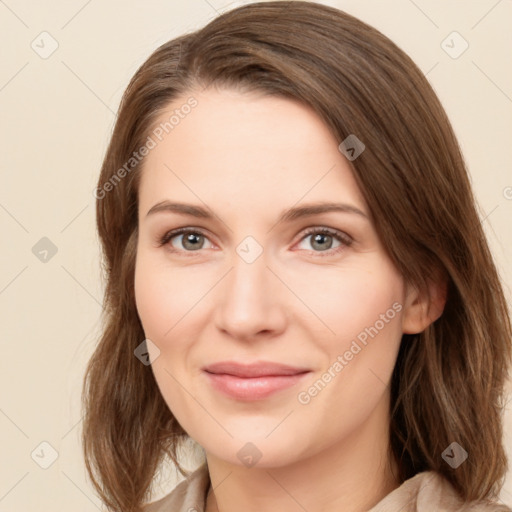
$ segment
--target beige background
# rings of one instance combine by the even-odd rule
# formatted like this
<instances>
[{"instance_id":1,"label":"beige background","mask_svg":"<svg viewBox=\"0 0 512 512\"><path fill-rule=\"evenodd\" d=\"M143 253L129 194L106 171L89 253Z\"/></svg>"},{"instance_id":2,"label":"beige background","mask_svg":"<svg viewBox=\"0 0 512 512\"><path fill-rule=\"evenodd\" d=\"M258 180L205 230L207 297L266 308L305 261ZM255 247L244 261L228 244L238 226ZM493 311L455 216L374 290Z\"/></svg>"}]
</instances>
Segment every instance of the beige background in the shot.
<instances>
[{"instance_id":1,"label":"beige background","mask_svg":"<svg viewBox=\"0 0 512 512\"><path fill-rule=\"evenodd\" d=\"M0 68L1 156L0 220L2 243L0 254L0 296L2 355L0 414L1 443L0 486L0 511L61 511L90 512L103 509L85 474L79 442L81 424L80 397L83 370L98 335L102 290L99 274L99 248L94 225L94 189L121 95L136 68L163 42L201 26L231 5L226 0L152 1L84 0L40 2L1 1L0 6L0 40L3 60ZM451 119L466 157L484 225L510 301L512 277L512 171L510 145L512 130L512 71L510 64L512 4L511 0L395 0L338 0L324 3L343 9L381 30L409 54L429 78ZM44 262L36 257L41 238L47 237L58 251ZM512 412L506 412L507 451L512 455ZM501 498L512 507L512 477L509 473ZM455 30L470 46L456 59L444 51L459 52L465 41L453 35L443 42ZM164 477L160 493L168 491L174 479ZM49 443L58 457L46 470L39 465L51 463L52 448L41 443ZM59 47L48 56L53 44Z\"/></svg>"}]
</instances>

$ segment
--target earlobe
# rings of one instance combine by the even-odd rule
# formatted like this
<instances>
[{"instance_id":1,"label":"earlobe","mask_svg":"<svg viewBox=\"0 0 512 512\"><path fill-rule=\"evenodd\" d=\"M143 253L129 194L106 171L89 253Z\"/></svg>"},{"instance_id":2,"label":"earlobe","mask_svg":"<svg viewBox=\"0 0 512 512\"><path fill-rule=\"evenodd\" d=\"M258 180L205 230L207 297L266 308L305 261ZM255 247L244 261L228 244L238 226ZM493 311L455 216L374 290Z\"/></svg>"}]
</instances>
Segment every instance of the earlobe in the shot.
<instances>
[{"instance_id":1,"label":"earlobe","mask_svg":"<svg viewBox=\"0 0 512 512\"><path fill-rule=\"evenodd\" d=\"M407 285L407 292L405 302L404 312L402 318L402 330L404 334L415 334L423 332L429 325L435 321L442 315L447 299L447 279L438 272L436 281L429 280L428 290L421 291L411 285Z\"/></svg>"}]
</instances>

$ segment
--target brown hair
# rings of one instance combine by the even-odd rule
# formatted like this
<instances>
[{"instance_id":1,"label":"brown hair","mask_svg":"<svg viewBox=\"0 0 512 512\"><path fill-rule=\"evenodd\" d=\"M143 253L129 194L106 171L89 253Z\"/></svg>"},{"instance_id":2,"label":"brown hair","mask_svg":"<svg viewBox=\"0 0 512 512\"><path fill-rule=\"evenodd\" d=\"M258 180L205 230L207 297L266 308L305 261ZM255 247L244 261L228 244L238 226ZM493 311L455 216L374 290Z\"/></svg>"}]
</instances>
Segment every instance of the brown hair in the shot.
<instances>
[{"instance_id":1,"label":"brown hair","mask_svg":"<svg viewBox=\"0 0 512 512\"><path fill-rule=\"evenodd\" d=\"M145 338L134 301L134 273L138 227L138 183L143 161L121 175L118 171L146 141L157 116L175 99L212 85L292 98L312 107L340 142L354 133L367 147L350 165L370 210L373 222L388 255L407 281L424 290L431 279L442 273L448 284L447 302L442 316L420 334L403 336L391 384L391 418L390 449L398 464L401 482L424 470L434 470L446 477L466 501L497 497L508 466L502 442L502 414L504 407L504 387L511 359L511 325L500 280L483 232L461 152L447 116L426 78L408 56L378 30L339 10L315 3L274 1L249 4L221 15L200 30L169 41L157 49L137 71L124 94L98 182L96 210L106 284L103 333L84 377L83 404L85 413L82 438L87 470L104 503L113 511L134 512L150 497L151 483L166 455L181 469L176 450L186 435L161 396L152 372L134 356L134 350ZM454 470L442 459L442 452L455 440L469 453L469 458Z\"/></svg>"}]
</instances>

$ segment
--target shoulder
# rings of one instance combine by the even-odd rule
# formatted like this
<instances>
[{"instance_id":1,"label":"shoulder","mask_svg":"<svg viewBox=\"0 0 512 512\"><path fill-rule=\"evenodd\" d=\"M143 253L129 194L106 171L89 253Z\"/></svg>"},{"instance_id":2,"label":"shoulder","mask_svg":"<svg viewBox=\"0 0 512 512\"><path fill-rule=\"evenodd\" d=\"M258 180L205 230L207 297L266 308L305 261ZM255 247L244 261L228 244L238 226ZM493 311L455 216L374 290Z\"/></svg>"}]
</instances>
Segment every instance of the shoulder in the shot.
<instances>
[{"instance_id":1,"label":"shoulder","mask_svg":"<svg viewBox=\"0 0 512 512\"><path fill-rule=\"evenodd\" d=\"M208 470L205 463L195 471L173 489L170 493L159 500L142 506L142 512L168 512L172 510L174 512L190 512L192 509L195 512L204 512L204 506L206 494L210 483Z\"/></svg>"},{"instance_id":2,"label":"shoulder","mask_svg":"<svg viewBox=\"0 0 512 512\"><path fill-rule=\"evenodd\" d=\"M440 474L434 471L428 471L416 475L419 484L418 497L418 511L428 510L433 502L437 504L436 510L451 512L512 512L512 509L502 503L487 501L480 501L464 502L451 483Z\"/></svg>"},{"instance_id":3,"label":"shoulder","mask_svg":"<svg viewBox=\"0 0 512 512\"><path fill-rule=\"evenodd\" d=\"M440 474L434 471L425 471L418 474L402 483L400 487L399 486L368 512L388 512L392 510L405 510L412 512L430 512L434 510L438 512L512 512L511 508L503 504L487 501L464 502L450 482Z\"/></svg>"}]
</instances>

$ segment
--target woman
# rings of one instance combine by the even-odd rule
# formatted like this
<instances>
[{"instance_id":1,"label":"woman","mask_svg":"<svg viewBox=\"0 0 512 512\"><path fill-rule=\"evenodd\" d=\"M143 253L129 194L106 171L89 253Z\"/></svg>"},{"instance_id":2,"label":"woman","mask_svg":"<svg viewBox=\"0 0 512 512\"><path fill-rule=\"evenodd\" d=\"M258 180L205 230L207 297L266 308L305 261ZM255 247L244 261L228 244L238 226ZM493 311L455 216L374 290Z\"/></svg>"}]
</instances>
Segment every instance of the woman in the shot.
<instances>
[{"instance_id":1,"label":"woman","mask_svg":"<svg viewBox=\"0 0 512 512\"><path fill-rule=\"evenodd\" d=\"M508 467L501 436L504 384L510 363L511 327L502 288L479 220L462 155L445 112L421 71L400 49L378 31L337 9L307 2L267 2L248 5L221 15L201 30L163 44L139 69L126 90L96 190L98 229L104 252L106 279L104 332L88 367L84 385L84 452L88 471L102 499L111 511L137 511L151 498L151 483L166 455L181 469L178 450L184 440L193 439L204 449L205 463L162 500L144 507L144 511L356 511L511 510L497 500Z\"/></svg>"}]
</instances>

